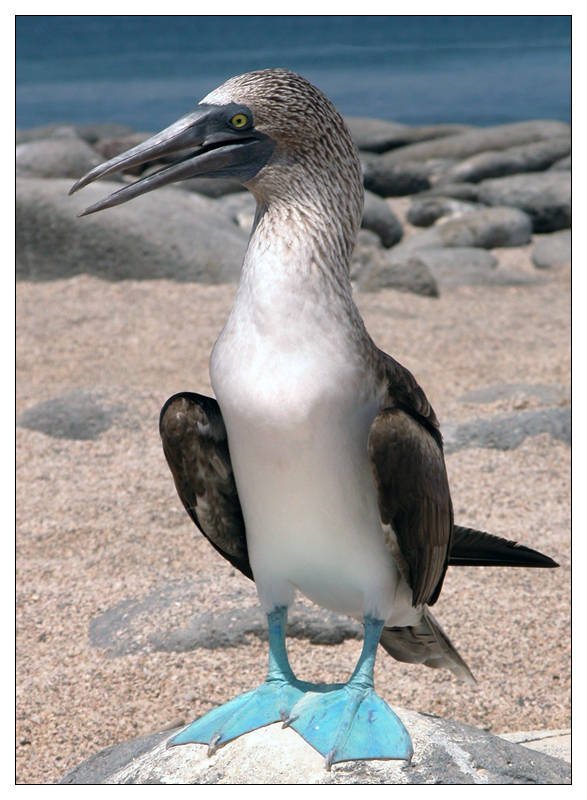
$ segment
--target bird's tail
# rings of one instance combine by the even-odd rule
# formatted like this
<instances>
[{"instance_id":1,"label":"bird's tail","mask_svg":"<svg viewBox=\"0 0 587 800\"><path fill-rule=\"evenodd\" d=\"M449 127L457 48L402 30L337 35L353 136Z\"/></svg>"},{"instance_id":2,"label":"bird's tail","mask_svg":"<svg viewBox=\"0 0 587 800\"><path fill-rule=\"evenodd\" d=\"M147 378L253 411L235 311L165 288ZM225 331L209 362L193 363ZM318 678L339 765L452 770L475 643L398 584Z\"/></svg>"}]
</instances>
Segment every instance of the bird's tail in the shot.
<instances>
[{"instance_id":1,"label":"bird's tail","mask_svg":"<svg viewBox=\"0 0 587 800\"><path fill-rule=\"evenodd\" d=\"M531 567L551 568L560 566L553 559L537 551L513 541L481 531L454 525L453 534L449 556L449 566L486 566Z\"/></svg>"},{"instance_id":2,"label":"bird's tail","mask_svg":"<svg viewBox=\"0 0 587 800\"><path fill-rule=\"evenodd\" d=\"M421 664L434 669L447 668L458 678L470 684L477 684L469 668L427 606L425 606L420 624L416 626L396 628L384 628L380 640L380 644L392 657L401 662Z\"/></svg>"}]
</instances>

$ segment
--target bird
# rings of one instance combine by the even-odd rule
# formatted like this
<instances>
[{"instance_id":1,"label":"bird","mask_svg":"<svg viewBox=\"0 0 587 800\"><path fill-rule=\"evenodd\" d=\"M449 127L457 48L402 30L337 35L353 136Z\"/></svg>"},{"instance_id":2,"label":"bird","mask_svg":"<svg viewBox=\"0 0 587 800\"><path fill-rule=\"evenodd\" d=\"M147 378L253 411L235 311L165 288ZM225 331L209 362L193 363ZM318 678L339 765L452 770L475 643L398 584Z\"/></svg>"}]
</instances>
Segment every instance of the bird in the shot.
<instances>
[{"instance_id":1,"label":"bird","mask_svg":"<svg viewBox=\"0 0 587 800\"><path fill-rule=\"evenodd\" d=\"M451 670L459 680L476 682L470 670L432 613L449 565L555 567L556 562L528 546L455 524L439 421L427 397L411 372L375 345L353 299L349 265L362 219L364 196L360 155L341 114L324 94L304 77L283 68L270 68L235 76L207 95L193 111L151 138L91 170L73 186L69 194L113 173L165 159L165 164L82 211L80 216L108 209L163 186L200 176L238 180L256 199L256 212L232 309L210 355L210 375L214 398L187 391L173 395L162 408L159 425L163 448L180 500L194 523L220 555L256 584L259 601L267 617L269 653L266 681L199 718L171 738L170 747L190 743L208 744L208 753L248 732L278 722L292 728L325 758L326 769L343 761L413 758L413 741L399 717L374 690L374 664L379 643L396 660ZM365 630L361 655L348 682L316 685L297 678L288 660L286 642L287 612L298 593L324 608L361 620Z\"/></svg>"}]
</instances>

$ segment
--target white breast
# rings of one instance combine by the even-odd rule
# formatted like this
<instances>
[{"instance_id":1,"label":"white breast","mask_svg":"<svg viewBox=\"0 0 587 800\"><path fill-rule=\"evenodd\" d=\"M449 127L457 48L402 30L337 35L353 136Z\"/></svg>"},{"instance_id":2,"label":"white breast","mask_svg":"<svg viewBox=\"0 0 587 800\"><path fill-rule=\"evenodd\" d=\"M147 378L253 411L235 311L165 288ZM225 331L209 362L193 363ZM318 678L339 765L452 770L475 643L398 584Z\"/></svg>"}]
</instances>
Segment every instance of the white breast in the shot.
<instances>
[{"instance_id":1,"label":"white breast","mask_svg":"<svg viewBox=\"0 0 587 800\"><path fill-rule=\"evenodd\" d=\"M272 305L261 314L258 303L237 303L212 353L211 379L227 428L231 457L246 524L250 559L262 604L268 611L276 605L290 604L296 589L322 606L361 618L365 611L390 618L400 576L384 541L367 445L370 426L378 410L373 392L367 385L361 361L340 329L329 327L327 310L313 298L298 295L287 326L283 326L283 312Z\"/></svg>"}]
</instances>

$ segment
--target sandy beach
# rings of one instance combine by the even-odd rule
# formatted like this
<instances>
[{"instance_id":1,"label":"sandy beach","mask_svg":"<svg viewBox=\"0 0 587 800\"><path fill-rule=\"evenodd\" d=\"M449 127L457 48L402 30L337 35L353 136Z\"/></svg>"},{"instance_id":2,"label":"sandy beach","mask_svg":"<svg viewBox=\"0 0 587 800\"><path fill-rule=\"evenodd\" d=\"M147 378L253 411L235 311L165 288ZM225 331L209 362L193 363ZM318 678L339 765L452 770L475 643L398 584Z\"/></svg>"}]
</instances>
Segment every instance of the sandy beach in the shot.
<instances>
[{"instance_id":1,"label":"sandy beach","mask_svg":"<svg viewBox=\"0 0 587 800\"><path fill-rule=\"evenodd\" d=\"M57 783L67 771L104 747L190 720L264 679L267 645L254 636L238 647L184 651L157 648L162 636L186 628L191 618L204 612L223 613L256 605L255 586L217 555L191 523L180 504L160 446L157 423L160 406L175 391L211 392L207 367L210 351L230 309L236 285L179 284L169 281L106 281L84 275L65 280L17 283L17 415L55 398L90 398L107 419L94 439L65 438L18 426L17 430L17 783ZM376 689L391 704L464 722L496 733L570 727L570 447L546 433L526 438L516 449L465 448L446 457L457 521L536 547L561 563L557 570L450 569L434 612L477 677L477 687L464 686L447 672L399 664L380 651L376 668ZM388 290L356 297L374 342L414 372L445 425L530 411L544 404L544 391L533 387L549 387L556 406L570 403L570 267L541 271L535 286L461 286L432 299ZM288 646L297 675L311 681L346 681L360 652L360 641L351 639L330 648L291 638ZM503 269L535 274L527 247L496 251ZM519 387L488 403L462 399L473 391L498 386ZM132 642L125 632L125 618L132 618ZM406 201L389 201L400 214ZM126 637L124 647L116 647L116 637Z\"/></svg>"}]
</instances>

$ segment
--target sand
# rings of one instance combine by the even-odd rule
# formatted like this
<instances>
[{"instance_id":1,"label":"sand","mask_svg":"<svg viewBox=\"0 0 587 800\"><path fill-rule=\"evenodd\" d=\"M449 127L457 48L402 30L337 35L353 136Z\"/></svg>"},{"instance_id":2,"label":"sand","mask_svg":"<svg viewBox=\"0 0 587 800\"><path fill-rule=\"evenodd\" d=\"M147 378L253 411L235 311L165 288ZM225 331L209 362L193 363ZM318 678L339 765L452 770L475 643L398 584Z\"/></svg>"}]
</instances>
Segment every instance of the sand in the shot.
<instances>
[{"instance_id":1,"label":"sand","mask_svg":"<svg viewBox=\"0 0 587 800\"><path fill-rule=\"evenodd\" d=\"M214 552L190 521L179 503L158 440L157 415L166 397L179 390L211 392L207 368L210 351L230 308L235 286L126 281L113 284L85 275L66 280L17 285L17 416L41 402L75 391L90 391L112 410L114 424L93 440L71 440L17 427L17 783L57 783L66 771L102 748L192 719L264 679L267 646L254 637L238 648L168 653L154 648L154 633L185 628L191 617L210 609L220 612L256 605L255 587ZM435 613L476 675L479 685L470 688L444 672L397 663L380 651L376 668L376 687L389 703L466 722L495 733L566 728L570 725L570 450L566 444L543 434L527 439L516 450L466 449L446 457L457 522L518 539L547 553L561 563L558 570L450 569ZM525 391L492 403L466 403L460 399L469 391L500 384L570 386L570 268L540 272L545 282L525 287L460 287L433 299L386 290L356 298L375 342L416 374L442 422L451 423L538 407L541 396ZM361 649L356 639L330 648L292 639L289 650L294 668L304 680L347 680ZM145 601L133 651L118 656L91 637L92 624L110 609L134 611ZM527 248L497 252L503 268L534 272Z\"/></svg>"}]
</instances>

